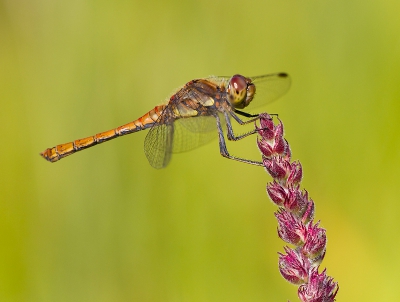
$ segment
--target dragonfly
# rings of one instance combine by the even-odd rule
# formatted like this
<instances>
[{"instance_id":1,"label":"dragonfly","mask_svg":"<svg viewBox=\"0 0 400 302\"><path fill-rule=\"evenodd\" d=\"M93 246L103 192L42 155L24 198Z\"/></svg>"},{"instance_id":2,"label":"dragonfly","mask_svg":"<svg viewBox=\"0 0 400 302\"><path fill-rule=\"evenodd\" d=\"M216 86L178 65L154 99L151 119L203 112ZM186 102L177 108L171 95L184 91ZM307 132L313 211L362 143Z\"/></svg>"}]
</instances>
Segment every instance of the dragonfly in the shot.
<instances>
[{"instance_id":1,"label":"dragonfly","mask_svg":"<svg viewBox=\"0 0 400 302\"><path fill-rule=\"evenodd\" d=\"M237 74L230 77L220 76L214 76L192 80L179 89L163 104L157 106L139 118L122 126L81 139L66 143L44 150L40 155L49 162L56 162L67 156L88 148L121 136L147 129L150 129L146 136L144 143L144 152L151 166L157 169L166 167L170 161L172 153L188 151L204 144L216 137L216 129L218 134L219 148L220 152L223 157L254 165L263 165L259 162L231 155L228 151L224 134L226 129L228 140L235 142L257 132L253 130L240 135L234 134L231 119L240 125L244 125L255 121L259 118L259 114L251 114L240 110L247 107L257 95L257 101L261 105L273 101L287 92L291 82L289 75L285 73L275 73L252 77L247 77ZM247 118L244 121L240 116Z\"/></svg>"}]
</instances>

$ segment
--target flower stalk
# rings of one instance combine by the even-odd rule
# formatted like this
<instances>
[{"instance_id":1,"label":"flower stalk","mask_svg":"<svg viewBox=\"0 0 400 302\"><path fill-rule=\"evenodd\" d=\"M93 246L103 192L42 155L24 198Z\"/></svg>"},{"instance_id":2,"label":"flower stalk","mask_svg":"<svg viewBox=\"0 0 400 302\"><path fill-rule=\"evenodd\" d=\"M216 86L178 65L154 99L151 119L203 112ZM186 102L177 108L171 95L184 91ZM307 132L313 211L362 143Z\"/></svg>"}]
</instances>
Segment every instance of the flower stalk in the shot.
<instances>
[{"instance_id":1,"label":"flower stalk","mask_svg":"<svg viewBox=\"0 0 400 302\"><path fill-rule=\"evenodd\" d=\"M313 223L315 207L313 201L308 195L308 191L299 189L303 173L300 161L291 161L291 152L289 144L284 138L283 123L278 119L279 123L275 125L270 115L266 114L260 114L260 126L255 125L259 136L257 143L262 155L263 164L266 170L272 177L273 181L267 184L267 192L270 198L279 208L275 215L278 222L278 236L285 242L294 246L294 248L284 247L285 253L279 253L279 269L282 276L288 281L298 286L298 298L304 302L327 302L334 301L339 288L338 283L333 281L333 278L326 275L326 269L319 273L318 268L326 253L326 230L319 226L319 222Z\"/></svg>"}]
</instances>

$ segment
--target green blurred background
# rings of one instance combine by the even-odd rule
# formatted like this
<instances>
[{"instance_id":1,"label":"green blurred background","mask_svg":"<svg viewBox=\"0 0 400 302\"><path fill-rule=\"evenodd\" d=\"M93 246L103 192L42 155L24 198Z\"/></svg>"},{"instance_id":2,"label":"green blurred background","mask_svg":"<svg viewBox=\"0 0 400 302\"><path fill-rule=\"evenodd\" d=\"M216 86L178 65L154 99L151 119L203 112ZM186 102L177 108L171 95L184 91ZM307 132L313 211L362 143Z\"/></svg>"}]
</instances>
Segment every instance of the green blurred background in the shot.
<instances>
[{"instance_id":1,"label":"green blurred background","mask_svg":"<svg viewBox=\"0 0 400 302\"><path fill-rule=\"evenodd\" d=\"M303 184L316 204L316 217L327 230L328 248L322 267L341 284L337 301L395 301L400 299L398 284L400 265L398 258L400 221L399 138L400 5L398 1L107 1L1 0L0 5L0 88L2 137L0 193L0 224L1 238L0 301L288 301L297 301L296 288L281 278L277 268L277 252L283 250L284 243L277 238L274 212L276 208L266 196L265 187L270 178L262 169L223 159L218 152L217 140L191 152L175 155L167 169L155 170L149 166L142 149L146 132L136 133L85 151L54 164L46 163L38 154L46 148L107 130L135 119L168 97L175 89L193 78L240 73L248 76L283 71L292 75L292 86L288 94L263 110L278 114L283 121L294 158L302 161L304 172ZM254 136L240 143L228 145L233 154L255 159L259 157Z\"/></svg>"}]
</instances>

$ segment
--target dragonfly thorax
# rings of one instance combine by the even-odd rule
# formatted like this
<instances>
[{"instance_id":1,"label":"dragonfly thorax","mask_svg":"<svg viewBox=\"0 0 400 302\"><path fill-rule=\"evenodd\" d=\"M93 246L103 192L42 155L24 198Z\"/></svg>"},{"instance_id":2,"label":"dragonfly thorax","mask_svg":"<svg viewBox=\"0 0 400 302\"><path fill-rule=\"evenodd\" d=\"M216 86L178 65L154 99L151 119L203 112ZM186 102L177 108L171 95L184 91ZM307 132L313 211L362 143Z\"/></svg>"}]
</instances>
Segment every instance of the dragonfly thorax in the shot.
<instances>
[{"instance_id":1,"label":"dragonfly thorax","mask_svg":"<svg viewBox=\"0 0 400 302\"><path fill-rule=\"evenodd\" d=\"M244 76L237 74L232 77L229 81L227 92L229 101L234 108L242 109L248 106L252 100L254 96L256 90L255 86L250 79L244 77Z\"/></svg>"}]
</instances>

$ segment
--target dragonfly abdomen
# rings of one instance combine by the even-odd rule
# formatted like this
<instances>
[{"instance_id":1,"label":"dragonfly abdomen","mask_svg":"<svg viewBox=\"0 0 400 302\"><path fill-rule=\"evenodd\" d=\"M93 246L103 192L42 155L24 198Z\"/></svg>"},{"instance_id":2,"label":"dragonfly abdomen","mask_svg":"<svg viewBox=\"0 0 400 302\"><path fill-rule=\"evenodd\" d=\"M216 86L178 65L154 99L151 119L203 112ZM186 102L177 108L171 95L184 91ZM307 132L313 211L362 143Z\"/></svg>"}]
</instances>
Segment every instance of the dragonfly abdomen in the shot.
<instances>
[{"instance_id":1,"label":"dragonfly abdomen","mask_svg":"<svg viewBox=\"0 0 400 302\"><path fill-rule=\"evenodd\" d=\"M68 143L60 144L52 148L48 148L40 154L43 158L51 162L55 162L65 157L85 149L121 136L132 133L149 128L155 124L165 107L165 105L157 106L138 119L134 121L114 129L99 133L95 135L73 141Z\"/></svg>"}]
</instances>

